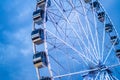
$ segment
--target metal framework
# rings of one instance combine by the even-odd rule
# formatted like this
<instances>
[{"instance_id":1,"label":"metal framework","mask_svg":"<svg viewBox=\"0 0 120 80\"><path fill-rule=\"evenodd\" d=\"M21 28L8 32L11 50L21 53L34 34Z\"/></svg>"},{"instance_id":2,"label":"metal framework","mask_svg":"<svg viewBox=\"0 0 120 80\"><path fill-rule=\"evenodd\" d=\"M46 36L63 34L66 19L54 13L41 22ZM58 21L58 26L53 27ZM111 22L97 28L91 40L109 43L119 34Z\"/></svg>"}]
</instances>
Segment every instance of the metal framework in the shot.
<instances>
[{"instance_id":1,"label":"metal framework","mask_svg":"<svg viewBox=\"0 0 120 80\"><path fill-rule=\"evenodd\" d=\"M37 45L34 41L33 44L33 48L34 54L37 54L37 51L45 51L46 55L46 59L48 64L47 66L42 68L36 67L36 71L38 79L39 80L119 80L120 78L120 77L116 77L120 74L115 75L112 73L116 72L115 68L119 68L120 64L119 65L120 53L120 38L116 29L107 13L101 3L97 0L37 0L36 7L36 12L33 13L33 26L32 31L34 31L37 29L43 29L44 33L44 37L42 42L38 44ZM33 38L40 41L43 38L39 37L39 39Z\"/></svg>"}]
</instances>

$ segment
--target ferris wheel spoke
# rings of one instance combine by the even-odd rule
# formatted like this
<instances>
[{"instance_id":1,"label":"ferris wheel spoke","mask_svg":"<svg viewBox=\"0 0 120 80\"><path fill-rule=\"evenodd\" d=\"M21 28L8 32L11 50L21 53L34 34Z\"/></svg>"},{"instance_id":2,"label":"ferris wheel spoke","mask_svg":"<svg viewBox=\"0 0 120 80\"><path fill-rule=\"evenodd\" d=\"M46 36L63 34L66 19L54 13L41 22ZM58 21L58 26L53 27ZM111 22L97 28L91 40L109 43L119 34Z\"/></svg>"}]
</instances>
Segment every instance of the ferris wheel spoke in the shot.
<instances>
[{"instance_id":1,"label":"ferris wheel spoke","mask_svg":"<svg viewBox=\"0 0 120 80\"><path fill-rule=\"evenodd\" d=\"M100 58L100 48L98 36L98 32L97 27L98 29L97 25L96 16L95 17L95 12L94 7L92 10L94 22L94 27L95 25L94 29L95 27L95 32L97 41L97 45L96 43L97 47L96 45L98 51L98 55Z\"/></svg>"},{"instance_id":2,"label":"ferris wheel spoke","mask_svg":"<svg viewBox=\"0 0 120 80\"><path fill-rule=\"evenodd\" d=\"M58 25L54 27L59 27ZM64 31L62 30L62 31ZM68 38L68 37L66 36ZM58 32L59 32L59 31ZM64 32L63 32L64 33ZM80 46L80 45L79 45Z\"/></svg>"},{"instance_id":3,"label":"ferris wheel spoke","mask_svg":"<svg viewBox=\"0 0 120 80\"><path fill-rule=\"evenodd\" d=\"M66 55L73 60L75 60L76 63L81 64L81 62L77 59L74 57L70 55L67 55L63 50L58 47L56 47L54 48L53 46L52 50L55 49L60 50L62 54L63 53L65 55ZM55 46L53 44L48 42L50 45ZM86 64L88 65L87 62ZM49 51L51 51L50 49Z\"/></svg>"},{"instance_id":4,"label":"ferris wheel spoke","mask_svg":"<svg viewBox=\"0 0 120 80\"><path fill-rule=\"evenodd\" d=\"M65 32L64 29L62 29L62 27L61 28L59 24L56 25L54 23L56 23L55 20L52 19L52 18L50 18L56 30L58 32L62 39L62 35L60 33L62 32L65 35L65 38L68 38L70 40L69 37L67 37L66 33ZM58 27L61 30L61 32L59 32ZM81 46L79 45L79 47ZM70 41L72 43L72 42ZM54 22L54 23L53 23Z\"/></svg>"},{"instance_id":5,"label":"ferris wheel spoke","mask_svg":"<svg viewBox=\"0 0 120 80\"><path fill-rule=\"evenodd\" d=\"M57 49L59 50L65 55L69 57L71 59L75 61L76 63L81 64L81 61L80 61L74 57L70 55L65 54L65 53L62 49L58 48ZM86 65L87 67L88 65L88 63L84 61ZM82 60L84 60L83 57Z\"/></svg>"},{"instance_id":6,"label":"ferris wheel spoke","mask_svg":"<svg viewBox=\"0 0 120 80\"><path fill-rule=\"evenodd\" d=\"M82 29L89 43L89 45L92 48L93 54L92 56L93 58L96 58L96 63L98 61L98 58L97 55L96 56L95 49L92 47L92 43L90 43L90 40L88 39L88 36L85 30L83 27L82 23L78 15L78 23L79 23L79 25L82 27ZM90 48L89 51L91 54L92 52L90 52ZM94 57L93 56L94 56Z\"/></svg>"},{"instance_id":7,"label":"ferris wheel spoke","mask_svg":"<svg viewBox=\"0 0 120 80\"><path fill-rule=\"evenodd\" d=\"M83 71L79 71L79 72L73 72L74 73L64 74L64 75L54 76L54 78L60 78L60 77L70 76L70 75L76 75L76 74L84 74L84 73L88 73L88 72L96 71L99 70L99 68L91 69L90 70L83 70ZM102 77L106 78L106 80L111 80L111 79L108 79L108 78L111 78L109 77L108 72L105 71L105 72L103 72L104 75ZM103 69L103 70L109 69L108 68L112 68L117 66L120 66L120 64L118 65L117 63L116 65L113 65ZM97 73L95 80L97 80L98 76L100 77L101 76L100 74L100 72ZM117 78L113 80L118 80ZM107 75L105 73L107 73ZM107 78L106 77L107 77Z\"/></svg>"},{"instance_id":8,"label":"ferris wheel spoke","mask_svg":"<svg viewBox=\"0 0 120 80\"><path fill-rule=\"evenodd\" d=\"M118 78L112 75L110 76L112 76L112 80L120 80Z\"/></svg>"},{"instance_id":9,"label":"ferris wheel spoke","mask_svg":"<svg viewBox=\"0 0 120 80\"><path fill-rule=\"evenodd\" d=\"M94 54L92 55L90 55L94 58L96 58L96 63L97 61L98 58L96 57L97 55L96 56L95 51L93 47L92 48L92 43L90 43L90 40L89 40L86 32L84 28L83 27L82 23L78 15L77 16L78 26L79 24L82 28L83 32L85 35L89 43L89 46L91 47ZM72 0L69 0L69 2L72 6L72 9L73 7L75 11L78 12L76 8L74 8L74 4L70 1ZM91 53L93 52L91 52L90 51L90 49L89 49L90 54ZM82 31L80 30L79 30L80 32ZM94 57L92 56L94 55Z\"/></svg>"},{"instance_id":10,"label":"ferris wheel spoke","mask_svg":"<svg viewBox=\"0 0 120 80\"><path fill-rule=\"evenodd\" d=\"M106 79L111 80L120 80L118 79L110 73L106 72Z\"/></svg>"},{"instance_id":11,"label":"ferris wheel spoke","mask_svg":"<svg viewBox=\"0 0 120 80\"><path fill-rule=\"evenodd\" d=\"M101 59L101 63L103 60L103 58L104 54L103 56L104 52L104 50L105 46L104 48L105 44L105 29L103 29L103 37L102 42L102 46Z\"/></svg>"},{"instance_id":12,"label":"ferris wheel spoke","mask_svg":"<svg viewBox=\"0 0 120 80\"><path fill-rule=\"evenodd\" d=\"M118 39L120 40L120 37L114 25L111 20L111 19L108 15L106 11L102 5L99 0L98 0L102 9L106 12L106 16L111 24L113 25L113 30L115 31L115 35L116 34ZM115 51L114 45L112 45L114 49ZM116 43L116 40L115 41ZM113 44L114 44L114 43L113 42Z\"/></svg>"},{"instance_id":13,"label":"ferris wheel spoke","mask_svg":"<svg viewBox=\"0 0 120 80\"><path fill-rule=\"evenodd\" d=\"M114 44L113 43L108 53L107 54L107 55L104 61L103 60L103 64L105 64L109 57L111 53L113 48L114 48Z\"/></svg>"},{"instance_id":14,"label":"ferris wheel spoke","mask_svg":"<svg viewBox=\"0 0 120 80\"><path fill-rule=\"evenodd\" d=\"M33 24L31 36L32 36L33 48L34 53L33 58L33 62L35 66L38 79L41 80L47 79L52 80L64 80L62 79L69 80L77 80L81 79L82 76L84 80L90 79L91 80L119 80L117 75L114 76L114 68L120 66L120 62L114 62L118 60L114 58L115 56L114 52L119 59L119 41L116 45L115 43L117 39L114 40L114 36L120 39L120 38L117 31L110 18L107 14L99 0L37 0L36 8L34 12L33 13ZM107 62L110 58L112 56L111 60L113 59L115 60L108 64ZM99 13L104 13L104 17ZM45 73L41 71L46 71L47 73L46 75ZM111 23L111 26L106 25ZM39 54L41 56L36 56ZM39 57L39 62L38 60Z\"/></svg>"},{"instance_id":15,"label":"ferris wheel spoke","mask_svg":"<svg viewBox=\"0 0 120 80\"><path fill-rule=\"evenodd\" d=\"M77 59L75 59L77 58L70 55L66 55L77 63L81 65L81 61L80 61ZM81 58L86 65L86 66L90 65L86 62L88 61L85 61L85 59L81 57ZM63 51L60 49L59 49L59 50Z\"/></svg>"},{"instance_id":16,"label":"ferris wheel spoke","mask_svg":"<svg viewBox=\"0 0 120 80\"><path fill-rule=\"evenodd\" d=\"M56 75L61 75L52 69L50 70ZM53 76L54 76L54 75L53 74Z\"/></svg>"},{"instance_id":17,"label":"ferris wheel spoke","mask_svg":"<svg viewBox=\"0 0 120 80\"><path fill-rule=\"evenodd\" d=\"M62 26L61 28L59 24L55 24L57 23L54 18L55 17L49 16L50 20L53 24L55 29L56 29L57 33L59 33L59 36L62 38L62 34L60 34L62 32L65 36L67 38L68 38L65 33L65 32L62 28ZM58 27L61 31L61 32L58 30Z\"/></svg>"},{"instance_id":18,"label":"ferris wheel spoke","mask_svg":"<svg viewBox=\"0 0 120 80\"><path fill-rule=\"evenodd\" d=\"M65 19L59 15L55 14L57 13L52 12L49 10L48 12L50 13L47 15L52 14L55 16L56 16L61 19Z\"/></svg>"},{"instance_id":19,"label":"ferris wheel spoke","mask_svg":"<svg viewBox=\"0 0 120 80\"><path fill-rule=\"evenodd\" d=\"M71 26L71 27L74 33L81 41L83 45L87 48L88 48L85 43L84 41L83 43L83 41L78 34L72 25ZM59 10L68 23L69 24L70 24L69 20L67 18L64 14L63 12L59 7L54 0L52 0L53 2Z\"/></svg>"},{"instance_id":20,"label":"ferris wheel spoke","mask_svg":"<svg viewBox=\"0 0 120 80\"><path fill-rule=\"evenodd\" d=\"M57 78L68 76L80 74L89 73L89 72L98 70L98 68L94 68L96 69L86 70L80 71L67 74L56 76L54 76L54 79Z\"/></svg>"},{"instance_id":21,"label":"ferris wheel spoke","mask_svg":"<svg viewBox=\"0 0 120 80\"><path fill-rule=\"evenodd\" d=\"M57 49L64 53L64 51L61 50L59 46L61 45L58 46L58 47L52 43L48 42L48 44L52 45L54 47L52 48L48 51L52 50ZM73 57L69 55L66 55L76 62L80 64L82 63L74 57ZM84 61L86 60L81 57L83 61L86 65L87 67L88 65L87 61ZM65 55L66 54L64 54L64 55Z\"/></svg>"},{"instance_id":22,"label":"ferris wheel spoke","mask_svg":"<svg viewBox=\"0 0 120 80\"><path fill-rule=\"evenodd\" d=\"M115 27L110 17L109 17L107 12L104 8L99 0L97 1L99 2L101 7L106 13L106 17L109 19L110 23L112 23L114 29L116 33L118 38L120 39L120 36Z\"/></svg>"},{"instance_id":23,"label":"ferris wheel spoke","mask_svg":"<svg viewBox=\"0 0 120 80\"><path fill-rule=\"evenodd\" d=\"M102 39L102 43L101 56L101 63L103 60L104 53L105 43L105 33L106 35L105 30L103 27L103 33L102 37L103 35ZM103 6L99 5L101 6L102 10L103 11L104 11L106 15L105 14L105 19L106 19L103 24L105 26L106 21L108 17L105 10L104 10ZM100 2L98 3L100 4Z\"/></svg>"},{"instance_id":24,"label":"ferris wheel spoke","mask_svg":"<svg viewBox=\"0 0 120 80\"><path fill-rule=\"evenodd\" d=\"M115 31L115 35L116 34L118 39L120 40L120 37L117 31L110 18L104 8L100 2L101 1L99 1L101 8L106 12L106 16L111 24L113 25L113 30ZM112 45L114 49L115 51L114 45ZM116 41L115 40L115 42L116 42ZM113 42L113 44L114 44L114 43ZM109 54L110 54L110 53L109 52Z\"/></svg>"},{"instance_id":25,"label":"ferris wheel spoke","mask_svg":"<svg viewBox=\"0 0 120 80\"><path fill-rule=\"evenodd\" d=\"M75 6L73 4L72 0L67 1L69 2L69 4L73 7L71 8L75 8Z\"/></svg>"},{"instance_id":26,"label":"ferris wheel spoke","mask_svg":"<svg viewBox=\"0 0 120 80\"><path fill-rule=\"evenodd\" d=\"M118 79L114 76L110 74L109 73L110 80L120 80Z\"/></svg>"},{"instance_id":27,"label":"ferris wheel spoke","mask_svg":"<svg viewBox=\"0 0 120 80\"><path fill-rule=\"evenodd\" d=\"M59 25L57 25L51 18L51 20L53 24L57 34L61 37L62 37L61 33L58 29ZM60 30L64 33L62 29Z\"/></svg>"},{"instance_id":28,"label":"ferris wheel spoke","mask_svg":"<svg viewBox=\"0 0 120 80\"><path fill-rule=\"evenodd\" d=\"M80 61L79 61L73 57L64 53L64 51L58 48L56 49L58 49L65 55L69 57L70 58L78 63L78 61L80 65ZM50 55L49 55L53 60L57 62L57 64L61 66L63 69L64 70L67 72L71 72L70 71L65 69L66 68L62 66L57 60L58 59L56 59ZM57 75L61 75L55 71L53 72L56 73ZM69 75L69 78L71 79L68 79L68 80L72 79L70 77ZM74 58L75 59L73 59L73 58ZM68 67L69 69L69 66Z\"/></svg>"},{"instance_id":29,"label":"ferris wheel spoke","mask_svg":"<svg viewBox=\"0 0 120 80\"><path fill-rule=\"evenodd\" d=\"M105 72L101 72L100 79L100 80L104 80L105 79L105 75L104 74Z\"/></svg>"},{"instance_id":30,"label":"ferris wheel spoke","mask_svg":"<svg viewBox=\"0 0 120 80\"><path fill-rule=\"evenodd\" d=\"M102 41L102 48L101 51L103 51L101 52L101 62L103 62L104 61L104 55L105 53L108 53L111 48L111 46L110 43L107 43L105 42L105 29L103 29L103 35L99 35L101 37L100 41ZM97 33L100 34L100 33ZM107 49L108 49L108 52ZM106 49L106 50L105 50ZM106 52L105 52L106 51ZM106 57L105 58L106 58Z\"/></svg>"},{"instance_id":31,"label":"ferris wheel spoke","mask_svg":"<svg viewBox=\"0 0 120 80\"><path fill-rule=\"evenodd\" d=\"M98 72L95 78L95 80L99 80L97 79L100 75L100 72ZM101 80L101 79L100 78L100 80Z\"/></svg>"},{"instance_id":32,"label":"ferris wheel spoke","mask_svg":"<svg viewBox=\"0 0 120 80\"><path fill-rule=\"evenodd\" d=\"M110 68L108 69L120 66L120 63L116 64L114 64L110 66L106 67L108 68Z\"/></svg>"},{"instance_id":33,"label":"ferris wheel spoke","mask_svg":"<svg viewBox=\"0 0 120 80\"><path fill-rule=\"evenodd\" d=\"M56 59L49 54L49 55L60 67L64 70L68 72L69 71L56 60L58 59Z\"/></svg>"},{"instance_id":34,"label":"ferris wheel spoke","mask_svg":"<svg viewBox=\"0 0 120 80\"><path fill-rule=\"evenodd\" d=\"M93 60L94 58L96 62L98 62L98 58L96 54L94 49L91 44L86 33L80 21L78 20L79 21L79 25L81 25L82 27L83 32L85 33L85 37L86 37L88 41L88 46L90 47L86 49L89 51L89 55L91 55ZM91 54L92 53L94 54Z\"/></svg>"},{"instance_id":35,"label":"ferris wheel spoke","mask_svg":"<svg viewBox=\"0 0 120 80\"><path fill-rule=\"evenodd\" d=\"M49 33L62 42L67 46L71 48L71 49L77 53L82 57L86 59L96 65L97 64L90 59L84 55L80 53L80 52L70 45L61 39L59 38L54 34L48 30L46 31Z\"/></svg>"},{"instance_id":36,"label":"ferris wheel spoke","mask_svg":"<svg viewBox=\"0 0 120 80\"><path fill-rule=\"evenodd\" d=\"M105 79L107 80L111 80L107 72L105 72Z\"/></svg>"},{"instance_id":37,"label":"ferris wheel spoke","mask_svg":"<svg viewBox=\"0 0 120 80\"><path fill-rule=\"evenodd\" d=\"M71 44L73 44L71 40L70 41L69 36L68 38L65 32L63 28L62 30L62 26L61 28L59 24L57 24L57 25L53 23L54 26L57 32L58 34L59 32L59 35L62 39L62 36L64 35L60 34L62 32L65 36L65 37L69 39L67 40L69 40ZM55 22L56 24L55 20L54 20L51 18L50 18L52 22ZM59 28L61 31L61 32L57 29ZM80 45L79 46L80 48Z\"/></svg>"},{"instance_id":38,"label":"ferris wheel spoke","mask_svg":"<svg viewBox=\"0 0 120 80\"><path fill-rule=\"evenodd\" d=\"M81 3L83 10L83 11L85 15L85 19L87 23L87 26L91 36L93 44L94 49L95 47L96 53L96 54L100 57L98 54L100 54L96 48L95 44L96 45L94 38L93 37L92 31L91 33L90 23L88 19L88 16L87 16L85 8L82 1L80 0L78 1ZM99 58L99 59L100 59L100 58Z\"/></svg>"}]
</instances>

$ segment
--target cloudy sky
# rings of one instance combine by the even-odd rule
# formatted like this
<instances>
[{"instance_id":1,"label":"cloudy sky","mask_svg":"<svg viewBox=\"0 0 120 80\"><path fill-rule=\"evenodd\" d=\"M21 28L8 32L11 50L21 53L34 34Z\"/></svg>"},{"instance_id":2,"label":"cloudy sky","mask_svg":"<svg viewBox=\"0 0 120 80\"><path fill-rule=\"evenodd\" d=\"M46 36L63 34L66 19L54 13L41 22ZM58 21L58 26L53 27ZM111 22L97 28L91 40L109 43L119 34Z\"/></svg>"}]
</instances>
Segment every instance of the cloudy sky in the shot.
<instances>
[{"instance_id":1,"label":"cloudy sky","mask_svg":"<svg viewBox=\"0 0 120 80\"><path fill-rule=\"evenodd\" d=\"M36 76L35 69L32 62L32 53L33 55L32 48L31 36L32 20L32 13L35 8L35 6L36 0L0 0L0 37L0 79L3 80L37 80ZM101 2L105 8L111 19L116 27L116 28L120 36L120 0L101 0Z\"/></svg>"}]
</instances>

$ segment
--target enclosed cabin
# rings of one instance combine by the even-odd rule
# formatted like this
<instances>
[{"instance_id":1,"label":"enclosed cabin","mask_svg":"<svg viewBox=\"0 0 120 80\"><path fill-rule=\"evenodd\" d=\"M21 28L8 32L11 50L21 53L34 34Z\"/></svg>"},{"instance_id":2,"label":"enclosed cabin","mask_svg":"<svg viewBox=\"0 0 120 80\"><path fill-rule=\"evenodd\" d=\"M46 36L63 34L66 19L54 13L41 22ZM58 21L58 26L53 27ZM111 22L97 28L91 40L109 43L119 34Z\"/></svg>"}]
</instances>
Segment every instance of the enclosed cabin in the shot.
<instances>
[{"instance_id":1,"label":"enclosed cabin","mask_svg":"<svg viewBox=\"0 0 120 80\"><path fill-rule=\"evenodd\" d=\"M105 25L105 31L108 32L112 32L113 30L113 25L110 23L106 24Z\"/></svg>"},{"instance_id":2,"label":"enclosed cabin","mask_svg":"<svg viewBox=\"0 0 120 80\"><path fill-rule=\"evenodd\" d=\"M92 1L90 0L84 0L85 3L90 3Z\"/></svg>"},{"instance_id":3,"label":"enclosed cabin","mask_svg":"<svg viewBox=\"0 0 120 80\"><path fill-rule=\"evenodd\" d=\"M33 12L33 19L34 23L38 24L39 25L43 23L44 21L44 10L40 9ZM46 14L45 22L47 22L47 16Z\"/></svg>"},{"instance_id":4,"label":"enclosed cabin","mask_svg":"<svg viewBox=\"0 0 120 80\"><path fill-rule=\"evenodd\" d=\"M116 36L111 36L111 38L110 38L113 45L115 45L119 44L118 37Z\"/></svg>"},{"instance_id":5,"label":"enclosed cabin","mask_svg":"<svg viewBox=\"0 0 120 80\"><path fill-rule=\"evenodd\" d=\"M53 80L49 77L43 77L39 80Z\"/></svg>"},{"instance_id":6,"label":"enclosed cabin","mask_svg":"<svg viewBox=\"0 0 120 80\"><path fill-rule=\"evenodd\" d=\"M105 18L105 12L99 12L98 15L98 19L100 22L104 22Z\"/></svg>"},{"instance_id":7,"label":"enclosed cabin","mask_svg":"<svg viewBox=\"0 0 120 80\"><path fill-rule=\"evenodd\" d=\"M38 52L35 54L34 54L33 58L33 62L35 66L35 67L39 68L46 67L48 65L47 61L46 52L42 51L43 52Z\"/></svg>"},{"instance_id":8,"label":"enclosed cabin","mask_svg":"<svg viewBox=\"0 0 120 80\"><path fill-rule=\"evenodd\" d=\"M93 1L95 2L90 3L92 9L95 9L97 12L100 8L100 5L98 1Z\"/></svg>"},{"instance_id":9,"label":"enclosed cabin","mask_svg":"<svg viewBox=\"0 0 120 80\"><path fill-rule=\"evenodd\" d=\"M116 51L116 55L119 59L120 57L120 49L117 49Z\"/></svg>"},{"instance_id":10,"label":"enclosed cabin","mask_svg":"<svg viewBox=\"0 0 120 80\"><path fill-rule=\"evenodd\" d=\"M37 0L37 6L42 9L46 8L45 7L46 2L47 0ZM48 0L47 4L47 7L50 7L51 3L51 2L52 1Z\"/></svg>"},{"instance_id":11,"label":"enclosed cabin","mask_svg":"<svg viewBox=\"0 0 120 80\"><path fill-rule=\"evenodd\" d=\"M42 44L44 41L44 30L40 28L41 29L35 29L34 32L33 30L31 34L32 40L32 42L37 45Z\"/></svg>"}]
</instances>

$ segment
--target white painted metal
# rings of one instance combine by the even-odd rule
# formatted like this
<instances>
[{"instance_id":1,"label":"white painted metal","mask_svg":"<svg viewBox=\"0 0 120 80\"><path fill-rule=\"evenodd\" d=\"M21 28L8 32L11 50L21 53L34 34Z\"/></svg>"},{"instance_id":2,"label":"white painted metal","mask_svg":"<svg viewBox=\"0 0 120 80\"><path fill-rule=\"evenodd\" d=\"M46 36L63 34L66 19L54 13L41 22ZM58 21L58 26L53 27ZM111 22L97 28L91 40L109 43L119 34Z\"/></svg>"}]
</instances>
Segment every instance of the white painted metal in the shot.
<instances>
[{"instance_id":1,"label":"white painted metal","mask_svg":"<svg viewBox=\"0 0 120 80\"><path fill-rule=\"evenodd\" d=\"M60 14L61 12L61 17L63 17L66 21L67 24L71 25L70 27L75 37L76 37L80 40L77 42L80 48L81 43L83 45L84 45L86 51L87 49L88 53L92 53L88 55L84 54L87 52L82 52L74 47L75 46L68 44L70 43L66 41L59 37L54 33L47 29L46 24L47 8L48 8L47 5L48 0L46 0L46 2L44 10L44 15L43 26L42 24L44 31L44 50L45 50L48 62L48 71L52 80L55 80L59 78L59 80L63 80L60 78L68 76L68 80L72 80L72 76L80 74L78 75L86 74L86 72L89 77L91 71L95 71L94 75L91 76L91 80L101 80L105 78L105 80L119 80L116 77L112 76L111 75L111 74L107 72L107 69L109 69L120 66L120 64L110 65L111 66L106 65L106 63L110 55L111 53L112 55L113 48L115 51L115 47L114 44L110 46L110 48L104 60L105 41L106 34L105 36L105 31L104 27L102 27L104 31L103 30L102 44L102 51L100 48L100 43L99 45L100 40L99 39L99 35L97 29L98 26L97 21L96 15L97 13L94 9L94 8L92 9L93 21L95 30L95 34L96 40L94 37L94 33L92 33L91 24L88 17L86 9L84 0L77 0L80 2L80 6L82 7L86 24L90 34L89 36L91 36L91 41L90 41L86 31L85 30L82 22L79 15L75 14L75 17L77 17L78 22L81 27L86 39L87 39L88 43L88 45L83 41L79 34L74 27L76 27L70 24L72 24L69 19L65 14L63 10L62 9L63 6L58 5L58 3L54 0L50 0L54 3L51 3L56 7ZM47 38L46 38L48 35L49 34L66 46L68 47L75 52L76 56L77 54L81 60L85 63L87 67L90 65L94 66L93 70L92 68L84 70L78 71L70 72L70 66L68 71L65 66L62 66L62 64L49 54L48 45ZM57 71L59 72L55 72L53 68L51 67L51 63L50 58L51 58L64 70L69 73L61 74L60 75L60 70ZM67 0L69 4L70 4L72 8L71 9L76 11L77 12L76 8L73 2L75 1L73 0ZM80 65L81 65L80 61L73 57L74 56L70 56L66 54L65 55L66 55ZM40 80L40 71L37 67L36 69L36 73L37 73L38 80ZM33 47L34 55L36 52L36 46L33 42ZM105 13L107 13L106 12L100 3L100 6ZM119 36L117 31L114 26L115 32L116 33L118 37ZM35 30L35 22L32 29L33 30ZM112 23L111 19L106 15L106 16L110 21ZM102 64L98 64L100 60L103 63ZM59 34L60 33L58 28L56 27L56 28ZM104 26L105 26L105 22L101 24ZM101 65L105 65L105 67L100 67L98 66L103 66ZM56 26L56 24L57 23L53 23L54 26ZM65 36L67 40L68 38L69 40L68 36ZM97 0L92 0L92 2L95 1L99 1ZM82 50L85 49L81 47L80 49ZM55 73L58 75L53 75ZM56 15L58 14L53 14ZM50 17L53 18L55 17ZM97 43L94 42L96 41ZM53 45L55 48L54 44ZM58 48L60 47L55 47ZM74 63L73 66L74 68ZM54 22L54 20L52 21ZM64 54L64 52L62 53ZM67 64L69 64L68 62ZM79 30L80 32L80 29Z\"/></svg>"}]
</instances>

